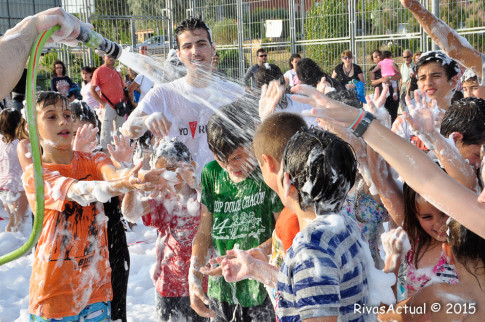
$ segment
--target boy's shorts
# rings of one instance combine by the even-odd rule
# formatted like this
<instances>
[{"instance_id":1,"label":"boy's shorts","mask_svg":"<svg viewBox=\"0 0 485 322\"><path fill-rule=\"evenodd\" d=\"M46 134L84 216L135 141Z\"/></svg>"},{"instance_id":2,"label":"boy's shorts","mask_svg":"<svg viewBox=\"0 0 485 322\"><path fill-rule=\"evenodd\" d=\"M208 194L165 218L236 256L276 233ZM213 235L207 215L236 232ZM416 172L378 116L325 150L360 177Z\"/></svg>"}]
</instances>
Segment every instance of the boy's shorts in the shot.
<instances>
[{"instance_id":1,"label":"boy's shorts","mask_svg":"<svg viewBox=\"0 0 485 322\"><path fill-rule=\"evenodd\" d=\"M271 322L276 321L274 308L268 295L261 305L250 307L243 307L239 304L230 304L223 302L221 302L214 298L210 298L210 303L209 308L216 313L216 318L211 318L211 322L227 322L231 321L242 322Z\"/></svg>"},{"instance_id":2,"label":"boy's shorts","mask_svg":"<svg viewBox=\"0 0 485 322\"><path fill-rule=\"evenodd\" d=\"M98 302L89 305L84 308L78 315L61 318L44 318L36 315L30 314L30 322L43 322L47 321L64 322L75 322L79 321L88 322L109 322L111 314L111 302Z\"/></svg>"}]
</instances>

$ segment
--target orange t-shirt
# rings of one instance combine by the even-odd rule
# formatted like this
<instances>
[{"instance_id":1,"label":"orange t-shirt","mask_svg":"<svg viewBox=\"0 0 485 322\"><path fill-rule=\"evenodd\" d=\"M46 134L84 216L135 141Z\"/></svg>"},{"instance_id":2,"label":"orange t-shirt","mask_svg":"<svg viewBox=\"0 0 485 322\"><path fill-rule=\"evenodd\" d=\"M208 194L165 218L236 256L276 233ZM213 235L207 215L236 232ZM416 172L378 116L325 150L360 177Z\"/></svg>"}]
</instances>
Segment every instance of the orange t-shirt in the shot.
<instances>
[{"instance_id":1,"label":"orange t-shirt","mask_svg":"<svg viewBox=\"0 0 485 322\"><path fill-rule=\"evenodd\" d=\"M43 227L35 252L35 256L30 283L30 296L29 313L47 318L60 318L79 314L88 304L112 300L111 277L111 271L108 258L107 235L106 228L108 219L102 211L102 204L99 209L96 202L82 208L78 203L66 200L68 190L71 184L77 181L84 181L103 180L100 170L102 166L111 164L111 160L103 153L90 153L74 152L73 160L70 165L54 164L43 163L44 179L45 209ZM32 166L29 166L23 174L24 187L32 209L35 209L35 186Z\"/></svg>"},{"instance_id":2,"label":"orange t-shirt","mask_svg":"<svg viewBox=\"0 0 485 322\"><path fill-rule=\"evenodd\" d=\"M112 104L117 104L125 99L123 90L124 86L121 76L115 69L111 69L103 65L97 68L93 74L91 82L91 86L98 86L102 94L101 97L104 101L108 102L107 97Z\"/></svg>"},{"instance_id":3,"label":"orange t-shirt","mask_svg":"<svg viewBox=\"0 0 485 322\"><path fill-rule=\"evenodd\" d=\"M281 212L276 222L272 240L272 253L270 263L280 268L287 250L292 246L293 240L300 230L297 215L292 212L292 211L285 207Z\"/></svg>"}]
</instances>

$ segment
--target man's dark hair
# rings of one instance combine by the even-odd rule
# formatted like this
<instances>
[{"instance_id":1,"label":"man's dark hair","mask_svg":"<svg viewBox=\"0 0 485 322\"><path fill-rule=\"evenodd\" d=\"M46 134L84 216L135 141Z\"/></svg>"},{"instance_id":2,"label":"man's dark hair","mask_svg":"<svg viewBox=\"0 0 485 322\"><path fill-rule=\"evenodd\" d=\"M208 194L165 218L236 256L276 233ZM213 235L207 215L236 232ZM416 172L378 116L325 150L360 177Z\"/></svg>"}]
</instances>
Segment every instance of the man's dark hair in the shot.
<instances>
[{"instance_id":1,"label":"man's dark hair","mask_svg":"<svg viewBox=\"0 0 485 322\"><path fill-rule=\"evenodd\" d=\"M273 80L278 80L282 85L285 84L284 78L280 68L277 65L273 64L266 64L264 65L259 67L255 75L256 85L257 89L262 87L262 85L268 84Z\"/></svg>"},{"instance_id":2,"label":"man's dark hair","mask_svg":"<svg viewBox=\"0 0 485 322\"><path fill-rule=\"evenodd\" d=\"M297 76L302 84L306 84L311 86L316 87L319 82L320 82L322 77L325 77L327 82L331 83L331 86L339 90L344 88L340 83L333 79L320 68L316 62L309 58L304 58L299 61L296 70Z\"/></svg>"},{"instance_id":3,"label":"man's dark hair","mask_svg":"<svg viewBox=\"0 0 485 322\"><path fill-rule=\"evenodd\" d=\"M263 48L259 48L256 52L256 54L258 57L260 53L266 53L266 50Z\"/></svg>"},{"instance_id":4,"label":"man's dark hair","mask_svg":"<svg viewBox=\"0 0 485 322\"><path fill-rule=\"evenodd\" d=\"M193 17L183 21L179 24L175 30L176 40L178 48L180 49L179 36L186 31L190 31L192 32L198 29L203 29L207 32L208 36L209 43L212 44L212 32L208 25L199 17Z\"/></svg>"},{"instance_id":5,"label":"man's dark hair","mask_svg":"<svg viewBox=\"0 0 485 322\"><path fill-rule=\"evenodd\" d=\"M301 56L300 55L296 53L297 54L292 54L289 59L289 68L292 69L293 69L293 67L292 63L295 58L297 58L301 59Z\"/></svg>"},{"instance_id":6,"label":"man's dark hair","mask_svg":"<svg viewBox=\"0 0 485 322\"><path fill-rule=\"evenodd\" d=\"M457 75L460 71L459 67L456 61L441 51L428 51L430 52L423 53L420 57L416 65L416 69L418 73L421 67L433 62L439 63L445 70L448 80Z\"/></svg>"},{"instance_id":7,"label":"man's dark hair","mask_svg":"<svg viewBox=\"0 0 485 322\"><path fill-rule=\"evenodd\" d=\"M444 115L441 125L440 132L443 136L447 137L454 132L460 132L463 136L462 142L466 145L479 144L485 144L485 100L479 98L469 97L457 101L451 105Z\"/></svg>"},{"instance_id":8,"label":"man's dark hair","mask_svg":"<svg viewBox=\"0 0 485 322\"><path fill-rule=\"evenodd\" d=\"M346 90L334 91L330 92L326 94L325 95L335 100L345 104L359 109L362 108L362 102L360 102L355 91L348 90L344 89Z\"/></svg>"},{"instance_id":9,"label":"man's dark hair","mask_svg":"<svg viewBox=\"0 0 485 322\"><path fill-rule=\"evenodd\" d=\"M221 162L226 162L228 157L238 148L242 146L250 149L255 130L255 123L259 122L258 109L258 103L254 98L248 97L243 97L232 103L222 107L212 115L207 125L207 139L210 149L217 157Z\"/></svg>"},{"instance_id":10,"label":"man's dark hair","mask_svg":"<svg viewBox=\"0 0 485 322\"><path fill-rule=\"evenodd\" d=\"M356 175L357 165L354 153L350 145L332 133L314 128L301 130L291 137L283 154L282 163L283 171L289 174L292 185L298 190L299 203L302 210L310 206L314 207L316 214L321 215L340 212L348 192L354 184Z\"/></svg>"}]
</instances>

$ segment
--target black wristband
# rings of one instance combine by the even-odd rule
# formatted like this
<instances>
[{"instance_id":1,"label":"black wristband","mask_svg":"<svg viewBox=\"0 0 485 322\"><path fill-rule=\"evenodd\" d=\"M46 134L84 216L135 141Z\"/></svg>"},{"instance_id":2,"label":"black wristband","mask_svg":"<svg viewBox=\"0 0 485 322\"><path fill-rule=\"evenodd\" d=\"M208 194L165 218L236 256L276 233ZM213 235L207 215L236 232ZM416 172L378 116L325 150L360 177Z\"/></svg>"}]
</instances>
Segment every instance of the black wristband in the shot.
<instances>
[{"instance_id":1,"label":"black wristband","mask_svg":"<svg viewBox=\"0 0 485 322\"><path fill-rule=\"evenodd\" d=\"M358 137L361 137L367 129L370 124L375 118L375 116L371 113L366 111L363 118L361 119L353 131L354 135Z\"/></svg>"}]
</instances>

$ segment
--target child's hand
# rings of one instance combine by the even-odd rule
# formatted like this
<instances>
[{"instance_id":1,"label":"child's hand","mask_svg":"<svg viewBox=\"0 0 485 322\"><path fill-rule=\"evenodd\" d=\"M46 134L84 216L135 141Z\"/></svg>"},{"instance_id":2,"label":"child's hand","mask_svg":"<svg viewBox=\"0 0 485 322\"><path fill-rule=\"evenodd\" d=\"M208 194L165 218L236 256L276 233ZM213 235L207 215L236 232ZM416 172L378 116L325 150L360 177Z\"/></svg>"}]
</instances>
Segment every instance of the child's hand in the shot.
<instances>
[{"instance_id":1,"label":"child's hand","mask_svg":"<svg viewBox=\"0 0 485 322\"><path fill-rule=\"evenodd\" d=\"M145 189L141 189L144 190L149 190L157 188L161 185L163 186L165 183L165 181L162 176L164 169L153 169L145 172L140 172L136 174L139 181L141 183L145 184ZM140 168L143 163L144 162L140 162Z\"/></svg>"},{"instance_id":2,"label":"child's hand","mask_svg":"<svg viewBox=\"0 0 485 322\"><path fill-rule=\"evenodd\" d=\"M271 114L275 111L277 106L285 92L284 85L280 85L278 81L274 80L267 85L263 85L261 89L261 96L259 102L259 114L261 121Z\"/></svg>"},{"instance_id":3,"label":"child's hand","mask_svg":"<svg viewBox=\"0 0 485 322\"><path fill-rule=\"evenodd\" d=\"M322 77L319 83L317 84L316 89L320 92L324 94L331 92L336 90L328 84L325 77Z\"/></svg>"},{"instance_id":4,"label":"child's hand","mask_svg":"<svg viewBox=\"0 0 485 322\"><path fill-rule=\"evenodd\" d=\"M413 104L409 96L406 96L406 102L409 112L404 112L403 116L420 138L427 146L430 150L432 147L432 142L434 137L440 134L438 130L441 124L441 112L437 105L435 100L429 102L425 93L421 98L417 90L415 93L415 102Z\"/></svg>"},{"instance_id":5,"label":"child's hand","mask_svg":"<svg viewBox=\"0 0 485 322\"><path fill-rule=\"evenodd\" d=\"M387 95L389 89L387 85L383 85L383 90L381 94L378 86L375 88L375 92L373 96L366 96L367 105L365 107L366 110L374 114L374 116L378 119L380 123L389 128L391 127L391 119L389 113L385 107L385 103Z\"/></svg>"},{"instance_id":6,"label":"child's hand","mask_svg":"<svg viewBox=\"0 0 485 322\"><path fill-rule=\"evenodd\" d=\"M189 284L189 288L190 300L191 308L199 315L206 318L213 318L216 316L215 312L207 308L209 305L209 298L205 294L203 290L199 284L190 282Z\"/></svg>"},{"instance_id":7,"label":"child's hand","mask_svg":"<svg viewBox=\"0 0 485 322\"><path fill-rule=\"evenodd\" d=\"M130 139L121 135L119 137L115 135L113 138L114 140L114 147L108 143L107 148L110 153L112 159L113 159L121 165L126 164L131 164L132 160L132 156L135 146L136 145L130 145Z\"/></svg>"},{"instance_id":8,"label":"child's hand","mask_svg":"<svg viewBox=\"0 0 485 322\"><path fill-rule=\"evenodd\" d=\"M97 145L97 137L98 129L91 124L85 124L80 128L79 128L74 139L73 146L73 150L83 152L88 152L86 153L92 152Z\"/></svg>"},{"instance_id":9,"label":"child's hand","mask_svg":"<svg viewBox=\"0 0 485 322\"><path fill-rule=\"evenodd\" d=\"M240 281L246 279L250 277L250 268L252 261L255 259L250 255L246 251L233 249L227 251L227 257L217 259L221 266L222 270L222 274L227 282L235 282Z\"/></svg>"},{"instance_id":10,"label":"child's hand","mask_svg":"<svg viewBox=\"0 0 485 322\"><path fill-rule=\"evenodd\" d=\"M396 270L399 266L402 261L411 248L408 237L407 233L400 226L398 228L382 234L381 238L384 250L386 254L384 272L392 272Z\"/></svg>"}]
</instances>

